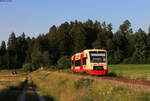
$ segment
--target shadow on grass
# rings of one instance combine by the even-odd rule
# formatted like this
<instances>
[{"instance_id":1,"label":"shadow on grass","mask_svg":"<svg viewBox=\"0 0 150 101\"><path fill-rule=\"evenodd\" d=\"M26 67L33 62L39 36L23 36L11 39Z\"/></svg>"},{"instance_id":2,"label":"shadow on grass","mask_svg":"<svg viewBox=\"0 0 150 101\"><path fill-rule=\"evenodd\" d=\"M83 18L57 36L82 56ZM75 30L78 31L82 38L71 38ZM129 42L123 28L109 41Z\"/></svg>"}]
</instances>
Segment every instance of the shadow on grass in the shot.
<instances>
[{"instance_id":1,"label":"shadow on grass","mask_svg":"<svg viewBox=\"0 0 150 101\"><path fill-rule=\"evenodd\" d=\"M39 90L36 84L34 83L32 82L34 81L31 82L27 84L28 86L26 90L26 101L43 101L43 100L46 101L55 101L53 97L51 96L42 96L42 99L41 98L40 96L42 95L40 95L38 93ZM40 97L40 98L39 99L39 97Z\"/></svg>"},{"instance_id":2,"label":"shadow on grass","mask_svg":"<svg viewBox=\"0 0 150 101\"><path fill-rule=\"evenodd\" d=\"M110 72L106 75L98 75L99 78L100 77L108 77L106 76L111 77L118 77L118 75L117 74L113 72ZM95 76L95 75L91 75L94 76ZM96 75L96 76L97 76L97 75Z\"/></svg>"},{"instance_id":3,"label":"shadow on grass","mask_svg":"<svg viewBox=\"0 0 150 101\"><path fill-rule=\"evenodd\" d=\"M0 101L16 101L17 98L20 93L21 93L24 86L26 82L26 81L22 83L18 86L10 86L10 87L6 89L0 90Z\"/></svg>"},{"instance_id":4,"label":"shadow on grass","mask_svg":"<svg viewBox=\"0 0 150 101\"><path fill-rule=\"evenodd\" d=\"M25 101L39 101L38 96L35 92L34 89L38 87L37 86L31 83L28 84L28 80L25 81L18 86L12 86L6 89L4 89L0 90L0 101L17 101L17 100L20 95L21 93L22 95L22 92L25 86L28 85L28 88L26 90ZM51 96L44 96L42 97L46 100L43 101L55 101L53 97Z\"/></svg>"},{"instance_id":5,"label":"shadow on grass","mask_svg":"<svg viewBox=\"0 0 150 101\"><path fill-rule=\"evenodd\" d=\"M53 97L47 96L43 96L45 99L45 101L55 101Z\"/></svg>"},{"instance_id":6,"label":"shadow on grass","mask_svg":"<svg viewBox=\"0 0 150 101\"><path fill-rule=\"evenodd\" d=\"M117 77L118 75L114 72L109 72L108 75L105 76Z\"/></svg>"}]
</instances>

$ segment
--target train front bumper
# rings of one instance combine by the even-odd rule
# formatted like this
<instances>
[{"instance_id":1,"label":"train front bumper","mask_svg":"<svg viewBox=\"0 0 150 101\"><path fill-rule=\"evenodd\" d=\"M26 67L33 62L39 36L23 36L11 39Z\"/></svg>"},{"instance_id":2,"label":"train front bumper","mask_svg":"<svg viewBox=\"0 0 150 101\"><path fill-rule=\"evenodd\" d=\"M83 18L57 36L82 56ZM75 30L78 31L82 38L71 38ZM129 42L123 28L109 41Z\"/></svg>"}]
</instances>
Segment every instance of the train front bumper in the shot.
<instances>
[{"instance_id":1,"label":"train front bumper","mask_svg":"<svg viewBox=\"0 0 150 101\"><path fill-rule=\"evenodd\" d=\"M87 73L93 75L107 75L108 74L108 70L96 70L90 69L92 70L86 70Z\"/></svg>"}]
</instances>

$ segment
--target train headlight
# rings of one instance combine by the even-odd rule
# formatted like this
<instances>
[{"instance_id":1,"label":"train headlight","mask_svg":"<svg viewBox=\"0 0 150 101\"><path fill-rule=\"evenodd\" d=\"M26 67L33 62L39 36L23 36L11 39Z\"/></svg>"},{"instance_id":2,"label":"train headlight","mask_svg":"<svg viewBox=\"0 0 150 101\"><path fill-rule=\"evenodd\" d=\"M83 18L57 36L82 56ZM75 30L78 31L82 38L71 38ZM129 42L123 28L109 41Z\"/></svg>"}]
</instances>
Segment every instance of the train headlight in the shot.
<instances>
[{"instance_id":1,"label":"train headlight","mask_svg":"<svg viewBox=\"0 0 150 101\"><path fill-rule=\"evenodd\" d=\"M93 69L96 70L104 70L103 66L93 66Z\"/></svg>"}]
</instances>

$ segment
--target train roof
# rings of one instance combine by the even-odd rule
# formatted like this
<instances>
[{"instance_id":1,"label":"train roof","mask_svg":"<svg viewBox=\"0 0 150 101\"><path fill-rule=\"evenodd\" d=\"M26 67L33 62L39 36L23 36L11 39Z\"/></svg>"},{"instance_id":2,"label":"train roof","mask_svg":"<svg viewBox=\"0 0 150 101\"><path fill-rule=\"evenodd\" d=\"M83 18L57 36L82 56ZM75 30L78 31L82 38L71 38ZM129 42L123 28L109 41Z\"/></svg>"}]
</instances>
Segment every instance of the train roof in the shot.
<instances>
[{"instance_id":1,"label":"train roof","mask_svg":"<svg viewBox=\"0 0 150 101\"><path fill-rule=\"evenodd\" d=\"M83 52L86 51L107 51L103 49L85 49L87 50L83 50Z\"/></svg>"},{"instance_id":2,"label":"train roof","mask_svg":"<svg viewBox=\"0 0 150 101\"><path fill-rule=\"evenodd\" d=\"M107 51L103 49L85 49L87 50L83 50L82 52L75 53L75 54L71 56L83 54L84 52L97 51Z\"/></svg>"}]
</instances>

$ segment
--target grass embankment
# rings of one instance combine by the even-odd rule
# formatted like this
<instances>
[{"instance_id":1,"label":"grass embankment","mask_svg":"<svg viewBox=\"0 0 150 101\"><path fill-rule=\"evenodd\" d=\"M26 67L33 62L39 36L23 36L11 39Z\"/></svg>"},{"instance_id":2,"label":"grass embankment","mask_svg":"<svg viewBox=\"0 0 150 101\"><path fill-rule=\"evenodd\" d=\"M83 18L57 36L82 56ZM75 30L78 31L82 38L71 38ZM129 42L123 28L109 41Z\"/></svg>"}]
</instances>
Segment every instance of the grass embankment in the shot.
<instances>
[{"instance_id":1,"label":"grass embankment","mask_svg":"<svg viewBox=\"0 0 150 101\"><path fill-rule=\"evenodd\" d=\"M21 92L24 84L25 79L25 75L19 75L21 74L13 75L12 75L10 70L1 70L0 73L0 101L16 101L16 100L18 96Z\"/></svg>"},{"instance_id":2,"label":"grass embankment","mask_svg":"<svg viewBox=\"0 0 150 101\"><path fill-rule=\"evenodd\" d=\"M150 64L120 64L118 65L110 65L108 66L109 72L113 72L114 73L118 76L130 78L134 79L143 80L149 80L150 82Z\"/></svg>"},{"instance_id":3,"label":"grass embankment","mask_svg":"<svg viewBox=\"0 0 150 101\"><path fill-rule=\"evenodd\" d=\"M150 64L117 64L115 65L108 65L108 72L115 76L115 75L120 77L124 77L140 80L146 80L150 81ZM61 72L67 72L71 73L72 72L71 69L65 69L63 70L58 70ZM55 69L54 71L56 71Z\"/></svg>"},{"instance_id":4,"label":"grass embankment","mask_svg":"<svg viewBox=\"0 0 150 101\"><path fill-rule=\"evenodd\" d=\"M150 88L145 86L134 85L128 84L112 81L105 80L99 79L95 79L95 77L87 76L76 75L59 72L56 72L40 71L41 70L31 73L31 76L34 82L38 86L40 90L42 95L50 101L149 101L150 99Z\"/></svg>"}]
</instances>

